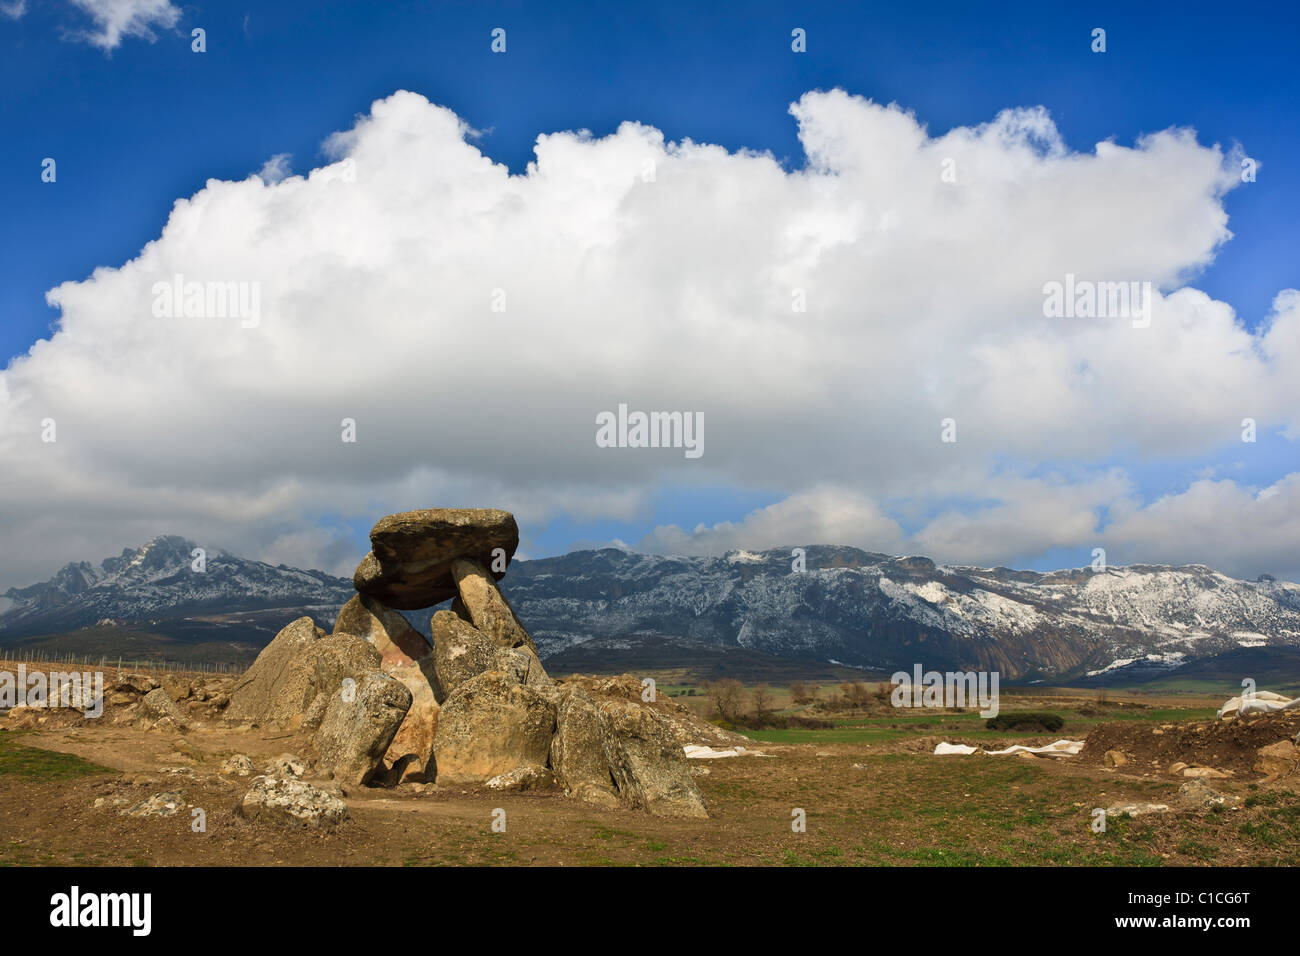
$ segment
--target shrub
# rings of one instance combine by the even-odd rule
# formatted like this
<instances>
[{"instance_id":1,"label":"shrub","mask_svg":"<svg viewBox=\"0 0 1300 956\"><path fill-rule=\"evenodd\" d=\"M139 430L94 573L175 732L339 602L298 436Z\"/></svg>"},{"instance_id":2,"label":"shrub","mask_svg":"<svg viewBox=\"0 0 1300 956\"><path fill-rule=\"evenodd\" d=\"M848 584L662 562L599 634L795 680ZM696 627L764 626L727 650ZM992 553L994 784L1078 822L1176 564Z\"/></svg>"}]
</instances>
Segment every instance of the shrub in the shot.
<instances>
[{"instance_id":1,"label":"shrub","mask_svg":"<svg viewBox=\"0 0 1300 956\"><path fill-rule=\"evenodd\" d=\"M1058 715L1044 712L1019 711L1002 714L987 720L985 724L986 728L992 730L1031 732L1035 731L1054 732L1059 731L1064 725L1064 719Z\"/></svg>"}]
</instances>

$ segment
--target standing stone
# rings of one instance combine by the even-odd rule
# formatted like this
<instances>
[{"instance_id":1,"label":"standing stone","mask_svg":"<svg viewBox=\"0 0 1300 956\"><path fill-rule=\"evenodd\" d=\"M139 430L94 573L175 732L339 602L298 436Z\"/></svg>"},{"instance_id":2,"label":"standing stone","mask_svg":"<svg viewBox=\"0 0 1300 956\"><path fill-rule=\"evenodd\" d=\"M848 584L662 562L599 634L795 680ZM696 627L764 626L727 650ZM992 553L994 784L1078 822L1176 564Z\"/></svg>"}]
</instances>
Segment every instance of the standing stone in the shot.
<instances>
[{"instance_id":1,"label":"standing stone","mask_svg":"<svg viewBox=\"0 0 1300 956\"><path fill-rule=\"evenodd\" d=\"M318 641L313 648L314 670L313 681L319 695L331 696L338 692L344 680L348 678L357 681L366 674L379 669L381 665L381 655L375 647L358 637L348 634L335 633Z\"/></svg>"},{"instance_id":2,"label":"standing stone","mask_svg":"<svg viewBox=\"0 0 1300 956\"><path fill-rule=\"evenodd\" d=\"M334 634L355 635L374 647L381 658L381 670L403 683L412 694L412 703L384 758L385 764L392 768L401 762L400 781L420 781L431 759L433 740L437 726L440 694L433 650L426 639L408 623L400 613L365 595L357 595L342 608L335 625Z\"/></svg>"},{"instance_id":3,"label":"standing stone","mask_svg":"<svg viewBox=\"0 0 1300 956\"><path fill-rule=\"evenodd\" d=\"M707 818L707 811L682 749L675 738L670 720L652 708L625 700L604 699L599 704L611 727L605 751L612 778L624 802L657 816L672 817Z\"/></svg>"},{"instance_id":4,"label":"standing stone","mask_svg":"<svg viewBox=\"0 0 1300 956\"><path fill-rule=\"evenodd\" d=\"M469 559L456 559L450 567L461 599L474 626L490 637L502 648L526 646L536 655L537 650L532 640L482 564Z\"/></svg>"},{"instance_id":5,"label":"standing stone","mask_svg":"<svg viewBox=\"0 0 1300 956\"><path fill-rule=\"evenodd\" d=\"M349 701L340 693L333 694L314 741L319 757L317 768L319 772L331 775L342 783L358 786L369 780L379 766L411 704L411 693L400 681L380 671L375 671L364 676L357 684L354 700Z\"/></svg>"},{"instance_id":6,"label":"standing stone","mask_svg":"<svg viewBox=\"0 0 1300 956\"><path fill-rule=\"evenodd\" d=\"M434 746L438 783L481 783L524 766L546 767L556 723L555 706L533 689L516 683L497 671L488 671L463 683L445 699L441 710Z\"/></svg>"},{"instance_id":7,"label":"standing stone","mask_svg":"<svg viewBox=\"0 0 1300 956\"><path fill-rule=\"evenodd\" d=\"M456 587L451 574L451 564L456 558L469 557L491 566L498 550L509 562L518 545L518 527L512 514L495 509L428 509L386 516L371 531L372 552L363 559L354 576L355 589L391 607L407 610L433 606L455 595ZM496 577L504 575L504 564Z\"/></svg>"},{"instance_id":8,"label":"standing stone","mask_svg":"<svg viewBox=\"0 0 1300 956\"><path fill-rule=\"evenodd\" d=\"M588 693L580 687L561 686L557 693L557 731L551 745L550 765L558 781L568 794L600 806L617 808L619 801L605 753L611 742L611 731L609 721Z\"/></svg>"},{"instance_id":9,"label":"standing stone","mask_svg":"<svg viewBox=\"0 0 1300 956\"><path fill-rule=\"evenodd\" d=\"M437 678L444 699L467 681L493 668L499 648L496 642L451 611L441 610L433 615L431 625L434 643L434 655Z\"/></svg>"},{"instance_id":10,"label":"standing stone","mask_svg":"<svg viewBox=\"0 0 1300 956\"><path fill-rule=\"evenodd\" d=\"M281 630L233 687L225 716L230 720L260 723L276 723L297 726L316 692L314 681L315 660L309 652L324 633L308 616L294 621Z\"/></svg>"}]
</instances>

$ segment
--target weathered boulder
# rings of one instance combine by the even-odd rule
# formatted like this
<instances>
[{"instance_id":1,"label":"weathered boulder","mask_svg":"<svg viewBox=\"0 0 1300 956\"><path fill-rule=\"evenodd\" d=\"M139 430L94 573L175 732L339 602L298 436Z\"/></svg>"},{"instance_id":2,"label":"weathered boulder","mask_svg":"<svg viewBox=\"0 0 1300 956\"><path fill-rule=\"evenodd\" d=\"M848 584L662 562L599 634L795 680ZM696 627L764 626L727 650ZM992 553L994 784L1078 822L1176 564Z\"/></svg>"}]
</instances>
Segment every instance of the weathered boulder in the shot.
<instances>
[{"instance_id":1,"label":"weathered boulder","mask_svg":"<svg viewBox=\"0 0 1300 956\"><path fill-rule=\"evenodd\" d=\"M365 675L380 668L382 660L380 653L374 646L361 638L350 634L336 633L318 640L312 648L314 664L313 683L317 694L332 696L340 689L345 679L351 679L355 682Z\"/></svg>"},{"instance_id":2,"label":"weathered boulder","mask_svg":"<svg viewBox=\"0 0 1300 956\"><path fill-rule=\"evenodd\" d=\"M527 646L536 656L537 650L531 638L483 565L477 561L461 558L451 562L451 570L462 602L474 626L504 648Z\"/></svg>"},{"instance_id":3,"label":"weathered boulder","mask_svg":"<svg viewBox=\"0 0 1300 956\"><path fill-rule=\"evenodd\" d=\"M432 652L429 642L397 611L364 594L357 594L340 609L332 634L350 634L365 640L376 648L385 664L402 664L423 659Z\"/></svg>"},{"instance_id":4,"label":"weathered boulder","mask_svg":"<svg viewBox=\"0 0 1300 956\"><path fill-rule=\"evenodd\" d=\"M248 776L253 772L254 766L250 758L242 754L234 754L221 763L220 773L226 775Z\"/></svg>"},{"instance_id":5,"label":"weathered boulder","mask_svg":"<svg viewBox=\"0 0 1300 956\"><path fill-rule=\"evenodd\" d=\"M702 795L694 781L681 746L676 740L671 721L652 707L624 700L603 699L598 704L609 722L610 734L606 741L605 753L611 776L623 802L657 816L699 818L708 817Z\"/></svg>"},{"instance_id":6,"label":"weathered boulder","mask_svg":"<svg viewBox=\"0 0 1300 956\"><path fill-rule=\"evenodd\" d=\"M482 782L525 766L545 767L556 723L555 706L534 689L517 683L498 671L487 671L461 684L445 699L440 712L434 748L438 783L473 783Z\"/></svg>"},{"instance_id":7,"label":"weathered boulder","mask_svg":"<svg viewBox=\"0 0 1300 956\"><path fill-rule=\"evenodd\" d=\"M1253 769L1257 772L1273 776L1279 776L1287 774L1294 770L1300 762L1300 750L1293 742L1284 739L1258 749Z\"/></svg>"},{"instance_id":8,"label":"weathered boulder","mask_svg":"<svg viewBox=\"0 0 1300 956\"><path fill-rule=\"evenodd\" d=\"M334 692L313 741L319 755L317 770L346 784L359 785L367 782L379 766L411 704L412 694L399 680L379 670L363 676L357 683L353 693Z\"/></svg>"},{"instance_id":9,"label":"weathered boulder","mask_svg":"<svg viewBox=\"0 0 1300 956\"><path fill-rule=\"evenodd\" d=\"M495 640L449 611L435 612L432 621L434 640L434 659L438 682L444 697L469 680L489 670L501 671L512 682L535 687L547 686L552 683L537 655L529 646L501 647Z\"/></svg>"},{"instance_id":10,"label":"weathered boulder","mask_svg":"<svg viewBox=\"0 0 1300 956\"><path fill-rule=\"evenodd\" d=\"M281 630L234 686L223 716L236 721L282 724L296 728L315 694L315 659L309 652L325 633L307 616L294 621Z\"/></svg>"},{"instance_id":11,"label":"weathered boulder","mask_svg":"<svg viewBox=\"0 0 1300 956\"><path fill-rule=\"evenodd\" d=\"M341 798L298 779L262 776L252 780L252 787L244 796L236 809L237 813L247 819L285 825L313 828L337 824L348 815L347 805Z\"/></svg>"},{"instance_id":12,"label":"weathered boulder","mask_svg":"<svg viewBox=\"0 0 1300 956\"><path fill-rule=\"evenodd\" d=\"M420 781L432 756L432 744L437 725L440 695L433 649L422 635L412 627L400 613L365 595L356 595L341 610L334 629L334 635L351 634L364 640L380 654L380 669L404 684L412 695L411 705L384 758L384 762L390 769L401 764L400 781Z\"/></svg>"},{"instance_id":13,"label":"weathered boulder","mask_svg":"<svg viewBox=\"0 0 1300 956\"><path fill-rule=\"evenodd\" d=\"M160 687L149 692L140 701L136 716L138 725L146 729L157 729L164 730L185 728L187 721L179 708L167 691Z\"/></svg>"},{"instance_id":14,"label":"weathered boulder","mask_svg":"<svg viewBox=\"0 0 1300 956\"><path fill-rule=\"evenodd\" d=\"M119 811L119 815L134 817L168 817L176 815L185 805L182 793L178 791L167 791L153 796L128 808Z\"/></svg>"},{"instance_id":15,"label":"weathered boulder","mask_svg":"<svg viewBox=\"0 0 1300 956\"><path fill-rule=\"evenodd\" d=\"M526 645L512 648L502 648L497 651L494 668L504 673L515 682L536 688L548 687L554 683L545 670L536 652Z\"/></svg>"},{"instance_id":16,"label":"weathered boulder","mask_svg":"<svg viewBox=\"0 0 1300 956\"><path fill-rule=\"evenodd\" d=\"M551 744L549 763L557 781L569 795L600 806L614 808L619 805L619 797L612 778L605 749L610 746L612 733L609 720L583 687L561 685L553 694L557 704L557 730Z\"/></svg>"},{"instance_id":17,"label":"weathered boulder","mask_svg":"<svg viewBox=\"0 0 1300 956\"><path fill-rule=\"evenodd\" d=\"M1116 750L1108 750L1104 755L1104 765L1107 767L1116 768L1126 765L1129 761L1128 755L1122 751Z\"/></svg>"},{"instance_id":18,"label":"weathered boulder","mask_svg":"<svg viewBox=\"0 0 1300 956\"><path fill-rule=\"evenodd\" d=\"M1216 790L1209 786L1204 780L1194 779L1182 784L1179 790L1179 803L1185 807L1194 809L1209 808L1216 806L1232 806L1239 802L1237 797Z\"/></svg>"},{"instance_id":19,"label":"weathered boulder","mask_svg":"<svg viewBox=\"0 0 1300 956\"><path fill-rule=\"evenodd\" d=\"M518 546L518 527L512 514L494 509L427 509L386 516L375 524L370 535L373 549L360 564L354 576L355 589L391 607L408 610L432 606L454 596L456 589L451 573L451 562L457 558L470 557L490 566L499 548L507 564Z\"/></svg>"},{"instance_id":20,"label":"weathered boulder","mask_svg":"<svg viewBox=\"0 0 1300 956\"><path fill-rule=\"evenodd\" d=\"M282 777L301 778L306 772L306 765L303 760L293 753L283 753L268 761L263 768L263 774L274 777Z\"/></svg>"},{"instance_id":21,"label":"weathered boulder","mask_svg":"<svg viewBox=\"0 0 1300 956\"><path fill-rule=\"evenodd\" d=\"M555 778L551 770L531 765L526 765L497 776L487 781L485 785L488 789L503 791L520 792L547 789L555 785Z\"/></svg>"},{"instance_id":22,"label":"weathered boulder","mask_svg":"<svg viewBox=\"0 0 1300 956\"><path fill-rule=\"evenodd\" d=\"M136 673L119 674L113 686L114 691L129 693L140 697L161 685L149 675Z\"/></svg>"},{"instance_id":23,"label":"weathered boulder","mask_svg":"<svg viewBox=\"0 0 1300 956\"><path fill-rule=\"evenodd\" d=\"M178 675L166 674L161 678L161 685L173 700L179 702L192 696L193 690L190 679Z\"/></svg>"},{"instance_id":24,"label":"weathered boulder","mask_svg":"<svg viewBox=\"0 0 1300 956\"><path fill-rule=\"evenodd\" d=\"M451 611L441 609L432 616L431 627L433 636L435 668L443 699L467 681L493 668L499 648L496 642Z\"/></svg>"}]
</instances>

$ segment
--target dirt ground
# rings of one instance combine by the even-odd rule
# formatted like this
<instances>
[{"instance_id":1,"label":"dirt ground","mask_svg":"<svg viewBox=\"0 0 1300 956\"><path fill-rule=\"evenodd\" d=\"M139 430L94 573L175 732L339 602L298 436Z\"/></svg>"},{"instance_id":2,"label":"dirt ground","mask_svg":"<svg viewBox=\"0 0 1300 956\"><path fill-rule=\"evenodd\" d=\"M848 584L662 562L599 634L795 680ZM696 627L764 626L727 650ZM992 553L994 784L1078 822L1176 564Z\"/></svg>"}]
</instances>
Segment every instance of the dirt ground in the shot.
<instances>
[{"instance_id":1,"label":"dirt ground","mask_svg":"<svg viewBox=\"0 0 1300 956\"><path fill-rule=\"evenodd\" d=\"M1242 799L1238 809L1192 810L1111 822L1104 834L1091 830L1091 809L1131 801L1176 804L1180 780L1143 769L1120 773L1090 758L936 757L916 739L878 744L758 744L764 755L691 762L710 811L709 820L665 820L639 812L600 810L553 792L506 794L468 788L408 785L392 790L361 788L346 793L350 817L334 829L289 829L244 820L233 811L252 778L219 774L220 763L233 752L249 755L257 767L278 754L304 752L305 736L237 732L215 722L183 732L85 724L0 732L7 770L0 774L0 862L12 865L351 865L695 865L1300 864L1300 774L1264 783L1248 772L1214 785ZM127 818L118 811L156 793L179 790L187 807L173 817ZM1150 723L1138 722L1124 745L1143 756L1137 743L1152 737ZM493 811L505 810L506 832L493 832ZM191 807L205 810L206 828L196 833ZM66 758L52 766L48 751L83 759ZM801 810L807 831L795 831ZM1049 742L1050 735L1018 742Z\"/></svg>"}]
</instances>

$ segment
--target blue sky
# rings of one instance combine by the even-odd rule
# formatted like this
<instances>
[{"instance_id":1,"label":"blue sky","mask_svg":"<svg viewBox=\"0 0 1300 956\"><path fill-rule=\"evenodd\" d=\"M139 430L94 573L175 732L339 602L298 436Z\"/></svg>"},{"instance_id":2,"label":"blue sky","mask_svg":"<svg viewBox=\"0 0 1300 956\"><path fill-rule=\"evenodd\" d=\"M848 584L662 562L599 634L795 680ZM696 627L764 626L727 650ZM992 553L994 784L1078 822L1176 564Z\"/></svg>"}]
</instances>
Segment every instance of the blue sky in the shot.
<instances>
[{"instance_id":1,"label":"blue sky","mask_svg":"<svg viewBox=\"0 0 1300 956\"><path fill-rule=\"evenodd\" d=\"M796 125L786 108L808 91L836 88L911 110L932 135L988 121L1006 107L1044 106L1069 149L1088 152L1103 139L1130 146L1138 136L1175 126L1193 127L1200 145L1240 146L1261 165L1258 182L1233 190L1224 200L1233 237L1191 284L1234 308L1247 328L1257 330L1278 290L1300 286L1299 78L1293 65L1300 15L1292 5L1181 3L1136 10L1128 3L744 4L703 10L695 3L618 4L360 3L188 4L174 28L154 27L155 41L129 36L109 51L74 36L92 26L85 12L62 0L30 0L22 17L0 17L0 125L6 147L0 153L0 354L18 357L51 333L59 313L44 302L47 290L131 259L162 230L175 200L197 193L209 179L242 180L276 154L290 153L295 173L323 164L322 140L398 89L412 90L451 110L484 134L475 145L516 174L525 170L538 134L580 128L605 137L628 118L656 127L667 137L773 153L789 170L805 164ZM635 541L656 525L732 522L787 493L760 479L749 485L706 481L666 482L634 517L555 515L536 526L527 545L533 554L561 552L580 542ZM1206 468L1264 485L1295 469L1294 442L1275 442L1245 462L1230 432L1218 452L1145 458L1140 450L1090 464L1123 466L1146 498L1179 491ZM1084 562L1088 554L1069 548L1037 548L1009 559L1037 567ZM338 515L320 519L354 541L364 537L364 523ZM507 29L508 54L495 56L488 48L493 27ZM790 30L806 29L808 53L790 54ZM41 183L42 158L57 159L58 183ZM206 29L207 53L191 53L189 31ZM1092 28L1107 30L1107 52L1090 52Z\"/></svg>"}]
</instances>

